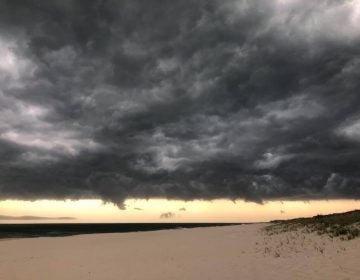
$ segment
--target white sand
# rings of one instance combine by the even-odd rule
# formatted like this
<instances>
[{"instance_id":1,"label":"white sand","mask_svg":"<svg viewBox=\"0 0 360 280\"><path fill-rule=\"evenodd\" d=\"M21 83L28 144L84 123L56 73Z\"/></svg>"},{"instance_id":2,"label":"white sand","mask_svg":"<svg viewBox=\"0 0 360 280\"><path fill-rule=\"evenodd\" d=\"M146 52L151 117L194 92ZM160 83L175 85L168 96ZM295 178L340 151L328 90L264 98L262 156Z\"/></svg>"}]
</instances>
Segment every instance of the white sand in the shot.
<instances>
[{"instance_id":1,"label":"white sand","mask_svg":"<svg viewBox=\"0 0 360 280\"><path fill-rule=\"evenodd\" d=\"M102 280L115 279L157 279L194 279L198 280L207 279L264 279L268 280L275 279L360 279L360 238L350 241L331 240L330 238L298 233L285 233L274 236L266 236L259 231L264 225L249 225L190 229L168 230L150 232L83 235L67 237L0 240L0 280L17 280L98 279Z\"/></svg>"}]
</instances>

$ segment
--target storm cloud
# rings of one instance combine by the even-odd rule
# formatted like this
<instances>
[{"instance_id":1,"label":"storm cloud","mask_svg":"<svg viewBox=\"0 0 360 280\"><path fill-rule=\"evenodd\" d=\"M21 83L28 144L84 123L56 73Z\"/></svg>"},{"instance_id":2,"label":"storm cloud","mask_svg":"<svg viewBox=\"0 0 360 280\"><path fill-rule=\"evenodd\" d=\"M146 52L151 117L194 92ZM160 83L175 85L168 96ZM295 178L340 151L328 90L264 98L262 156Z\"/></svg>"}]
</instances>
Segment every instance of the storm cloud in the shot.
<instances>
[{"instance_id":1,"label":"storm cloud","mask_svg":"<svg viewBox=\"0 0 360 280\"><path fill-rule=\"evenodd\" d=\"M125 198L212 199L223 198L253 201L346 198L360 198L360 1L340 0L303 1L297 0L159 1L70 1L5 0L0 2L0 199L62 199L99 198L123 207Z\"/></svg>"}]
</instances>

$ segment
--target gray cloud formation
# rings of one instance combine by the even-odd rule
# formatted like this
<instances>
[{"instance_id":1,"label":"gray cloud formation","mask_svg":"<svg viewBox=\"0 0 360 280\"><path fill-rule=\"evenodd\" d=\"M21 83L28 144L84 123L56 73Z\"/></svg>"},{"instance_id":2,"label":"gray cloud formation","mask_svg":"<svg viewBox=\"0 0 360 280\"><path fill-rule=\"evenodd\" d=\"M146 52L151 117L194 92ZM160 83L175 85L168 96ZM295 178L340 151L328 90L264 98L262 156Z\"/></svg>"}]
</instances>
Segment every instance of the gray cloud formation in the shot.
<instances>
[{"instance_id":1,"label":"gray cloud formation","mask_svg":"<svg viewBox=\"0 0 360 280\"><path fill-rule=\"evenodd\" d=\"M0 220L73 220L77 218L71 217L50 217L32 216L12 216L0 215Z\"/></svg>"},{"instance_id":2,"label":"gray cloud formation","mask_svg":"<svg viewBox=\"0 0 360 280\"><path fill-rule=\"evenodd\" d=\"M175 217L176 216L175 213L171 212L164 212L166 213L162 213L160 216L161 219L170 219Z\"/></svg>"},{"instance_id":3,"label":"gray cloud formation","mask_svg":"<svg viewBox=\"0 0 360 280\"><path fill-rule=\"evenodd\" d=\"M243 199L259 202L272 199L297 199L360 198L360 166L360 48L360 6L357 1L326 0L318 1L283 0L225 1L43 1L9 1L0 2L0 139L0 198L32 199L97 198L116 203L121 207L125 198L213 199L218 198Z\"/></svg>"}]
</instances>

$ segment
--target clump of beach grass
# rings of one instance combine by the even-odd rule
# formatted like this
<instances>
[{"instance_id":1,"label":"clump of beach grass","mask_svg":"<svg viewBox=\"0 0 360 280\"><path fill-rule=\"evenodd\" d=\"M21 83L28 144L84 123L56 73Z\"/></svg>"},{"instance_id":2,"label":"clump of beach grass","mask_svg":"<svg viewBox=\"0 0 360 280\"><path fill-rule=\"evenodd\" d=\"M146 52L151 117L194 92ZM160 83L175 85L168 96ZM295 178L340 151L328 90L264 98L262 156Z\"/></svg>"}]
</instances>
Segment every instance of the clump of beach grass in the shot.
<instances>
[{"instance_id":1,"label":"clump of beach grass","mask_svg":"<svg viewBox=\"0 0 360 280\"><path fill-rule=\"evenodd\" d=\"M281 233L283 232L298 231L300 230L305 233L316 233L320 235L326 234L331 238L338 237L342 240L350 240L355 238L360 237L360 210L356 210L348 212L326 215L319 215L309 218L300 218L288 220L279 220L271 221L272 225L268 226L264 228L265 232L269 235Z\"/></svg>"}]
</instances>

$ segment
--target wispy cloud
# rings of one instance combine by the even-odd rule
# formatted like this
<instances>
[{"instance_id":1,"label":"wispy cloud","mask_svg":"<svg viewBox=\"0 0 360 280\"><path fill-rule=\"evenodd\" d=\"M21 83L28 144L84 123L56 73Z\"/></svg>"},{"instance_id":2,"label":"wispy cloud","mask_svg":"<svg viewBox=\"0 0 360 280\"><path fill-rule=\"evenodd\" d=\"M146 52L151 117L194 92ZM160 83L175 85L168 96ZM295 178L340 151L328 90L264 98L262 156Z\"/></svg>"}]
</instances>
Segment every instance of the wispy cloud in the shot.
<instances>
[{"instance_id":1,"label":"wispy cloud","mask_svg":"<svg viewBox=\"0 0 360 280\"><path fill-rule=\"evenodd\" d=\"M73 220L77 219L73 217L51 217L33 216L12 216L0 215L0 220Z\"/></svg>"},{"instance_id":2,"label":"wispy cloud","mask_svg":"<svg viewBox=\"0 0 360 280\"><path fill-rule=\"evenodd\" d=\"M171 212L165 212L164 214L163 212L160 216L161 219L170 219L175 217L176 215L175 213Z\"/></svg>"}]
</instances>

